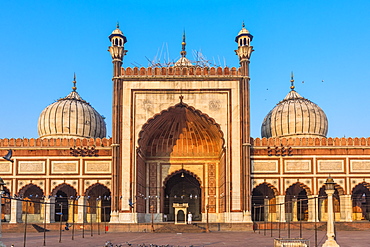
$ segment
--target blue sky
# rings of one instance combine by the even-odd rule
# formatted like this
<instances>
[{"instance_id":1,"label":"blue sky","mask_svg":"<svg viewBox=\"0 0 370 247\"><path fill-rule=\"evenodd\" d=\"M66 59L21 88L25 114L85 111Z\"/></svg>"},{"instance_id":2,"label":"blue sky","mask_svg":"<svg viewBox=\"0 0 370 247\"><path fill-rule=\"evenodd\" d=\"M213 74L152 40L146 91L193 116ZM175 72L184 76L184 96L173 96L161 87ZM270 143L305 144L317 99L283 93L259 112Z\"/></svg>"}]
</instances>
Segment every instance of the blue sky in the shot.
<instances>
[{"instance_id":1,"label":"blue sky","mask_svg":"<svg viewBox=\"0 0 370 247\"><path fill-rule=\"evenodd\" d=\"M370 90L370 28L370 1L315 1L283 1L249 0L239 1L145 1L67 1L21 1L0 1L0 41L0 82L2 93L0 99L1 111L0 138L37 138L37 120L42 110L56 100L67 95L71 90L74 71L77 76L77 92L107 119L108 135L111 135L112 67L110 55L107 51L109 44L108 36L114 30L117 20L128 41L126 48L129 52L125 58L124 67L136 65L149 66L146 57L153 59L161 51L168 53L171 60L176 60L180 55L182 32L186 29L188 58L192 59L191 51L200 51L213 63L230 66L238 66L238 59L234 51L237 45L234 41L243 20L254 37L252 44L255 50L251 59L251 132L253 137L259 137L261 124L265 116L289 91L291 70L295 75L297 92L319 105L325 112L329 120L329 137L370 137L369 121Z\"/></svg>"}]
</instances>

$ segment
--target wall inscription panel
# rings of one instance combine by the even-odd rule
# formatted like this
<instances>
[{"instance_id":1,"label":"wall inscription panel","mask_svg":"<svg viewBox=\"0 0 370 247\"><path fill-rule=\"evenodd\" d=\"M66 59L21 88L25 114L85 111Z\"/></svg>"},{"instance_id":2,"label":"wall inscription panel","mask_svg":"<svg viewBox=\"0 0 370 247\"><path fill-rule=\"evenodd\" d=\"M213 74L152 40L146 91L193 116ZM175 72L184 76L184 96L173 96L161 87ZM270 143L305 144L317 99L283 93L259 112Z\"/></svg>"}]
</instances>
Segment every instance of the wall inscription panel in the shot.
<instances>
[{"instance_id":1,"label":"wall inscription panel","mask_svg":"<svg viewBox=\"0 0 370 247\"><path fill-rule=\"evenodd\" d=\"M319 160L318 163L318 172L344 172L344 161L342 160Z\"/></svg>"},{"instance_id":2,"label":"wall inscription panel","mask_svg":"<svg viewBox=\"0 0 370 247\"><path fill-rule=\"evenodd\" d=\"M10 162L0 162L0 173L3 174L12 174L12 163Z\"/></svg>"},{"instance_id":3,"label":"wall inscription panel","mask_svg":"<svg viewBox=\"0 0 370 247\"><path fill-rule=\"evenodd\" d=\"M51 166L51 173L54 174L78 174L78 161L52 161Z\"/></svg>"},{"instance_id":4,"label":"wall inscription panel","mask_svg":"<svg viewBox=\"0 0 370 247\"><path fill-rule=\"evenodd\" d=\"M350 171L353 172L370 172L370 160L351 160L350 163Z\"/></svg>"},{"instance_id":5,"label":"wall inscription panel","mask_svg":"<svg viewBox=\"0 0 370 247\"><path fill-rule=\"evenodd\" d=\"M25 175L34 174L44 174L45 172L45 161L19 161L18 164L18 174L27 174Z\"/></svg>"},{"instance_id":6,"label":"wall inscription panel","mask_svg":"<svg viewBox=\"0 0 370 247\"><path fill-rule=\"evenodd\" d=\"M284 165L284 171L288 173L291 172L311 172L311 160L285 160Z\"/></svg>"},{"instance_id":7,"label":"wall inscription panel","mask_svg":"<svg viewBox=\"0 0 370 247\"><path fill-rule=\"evenodd\" d=\"M87 174L92 174L99 173L110 174L111 172L111 162L109 161L86 161L85 164L84 169L84 173Z\"/></svg>"},{"instance_id":8,"label":"wall inscription panel","mask_svg":"<svg viewBox=\"0 0 370 247\"><path fill-rule=\"evenodd\" d=\"M278 161L276 160L272 161L262 160L255 161L257 160L253 160L252 163L252 172L257 173L277 173L278 171Z\"/></svg>"}]
</instances>

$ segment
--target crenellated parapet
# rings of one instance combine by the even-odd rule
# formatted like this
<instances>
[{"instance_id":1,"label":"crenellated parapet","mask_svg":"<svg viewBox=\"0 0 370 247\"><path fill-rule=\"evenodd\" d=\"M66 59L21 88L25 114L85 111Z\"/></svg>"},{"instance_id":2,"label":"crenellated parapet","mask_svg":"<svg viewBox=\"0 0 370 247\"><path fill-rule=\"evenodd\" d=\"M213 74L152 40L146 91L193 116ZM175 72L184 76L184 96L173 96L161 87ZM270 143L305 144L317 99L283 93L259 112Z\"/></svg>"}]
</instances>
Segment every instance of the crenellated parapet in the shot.
<instances>
[{"instance_id":1,"label":"crenellated parapet","mask_svg":"<svg viewBox=\"0 0 370 247\"><path fill-rule=\"evenodd\" d=\"M359 138L358 137L352 138L351 137L347 138L337 138L339 137L334 138L328 137L330 138L300 138L297 137L293 138L251 138L251 145L256 148L259 147L287 146L294 147L362 147L366 146L370 147L370 137L366 138L363 137Z\"/></svg>"},{"instance_id":2,"label":"crenellated parapet","mask_svg":"<svg viewBox=\"0 0 370 247\"><path fill-rule=\"evenodd\" d=\"M0 148L42 148L46 147L51 148L66 148L83 146L86 147L97 147L95 148L104 147L110 147L112 143L112 139L102 138L85 138L81 139L65 138L59 138L55 139L51 138L36 138L38 139L32 138L31 139L25 138L13 138L7 139L9 138L0 139Z\"/></svg>"},{"instance_id":3,"label":"crenellated parapet","mask_svg":"<svg viewBox=\"0 0 370 247\"><path fill-rule=\"evenodd\" d=\"M210 77L214 76L221 77L238 77L242 76L240 68L238 69L234 67L231 68L227 67L200 67L194 66L192 67L160 67L162 68L157 67L153 68L149 67L148 68L142 67L141 68L137 67L132 68L130 67L125 68L121 68L121 77L171 77L175 76L177 77L181 76L192 77Z\"/></svg>"}]
</instances>

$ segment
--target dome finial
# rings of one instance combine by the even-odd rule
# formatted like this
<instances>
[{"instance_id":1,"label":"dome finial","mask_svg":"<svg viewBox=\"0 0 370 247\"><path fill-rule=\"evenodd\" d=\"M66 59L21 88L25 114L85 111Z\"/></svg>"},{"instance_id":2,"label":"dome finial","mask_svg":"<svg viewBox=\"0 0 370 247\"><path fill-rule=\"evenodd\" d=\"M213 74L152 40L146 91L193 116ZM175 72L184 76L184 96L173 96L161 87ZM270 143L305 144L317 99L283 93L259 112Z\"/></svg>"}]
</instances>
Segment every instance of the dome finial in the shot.
<instances>
[{"instance_id":1,"label":"dome finial","mask_svg":"<svg viewBox=\"0 0 370 247\"><path fill-rule=\"evenodd\" d=\"M185 29L183 33L182 47L182 51L180 53L182 57L185 57L187 53L186 52L185 47L186 49L186 44L185 39L186 41Z\"/></svg>"},{"instance_id":2,"label":"dome finial","mask_svg":"<svg viewBox=\"0 0 370 247\"><path fill-rule=\"evenodd\" d=\"M293 92L295 88L294 83L294 75L292 71L291 73L291 78L290 83L291 81L291 86L290 87Z\"/></svg>"},{"instance_id":3,"label":"dome finial","mask_svg":"<svg viewBox=\"0 0 370 247\"><path fill-rule=\"evenodd\" d=\"M245 28L245 24L243 19L242 26L242 28Z\"/></svg>"},{"instance_id":4,"label":"dome finial","mask_svg":"<svg viewBox=\"0 0 370 247\"><path fill-rule=\"evenodd\" d=\"M72 88L75 93L77 88L76 85L76 74L74 73L73 87Z\"/></svg>"},{"instance_id":5,"label":"dome finial","mask_svg":"<svg viewBox=\"0 0 370 247\"><path fill-rule=\"evenodd\" d=\"M119 29L119 21L117 21L116 28Z\"/></svg>"}]
</instances>

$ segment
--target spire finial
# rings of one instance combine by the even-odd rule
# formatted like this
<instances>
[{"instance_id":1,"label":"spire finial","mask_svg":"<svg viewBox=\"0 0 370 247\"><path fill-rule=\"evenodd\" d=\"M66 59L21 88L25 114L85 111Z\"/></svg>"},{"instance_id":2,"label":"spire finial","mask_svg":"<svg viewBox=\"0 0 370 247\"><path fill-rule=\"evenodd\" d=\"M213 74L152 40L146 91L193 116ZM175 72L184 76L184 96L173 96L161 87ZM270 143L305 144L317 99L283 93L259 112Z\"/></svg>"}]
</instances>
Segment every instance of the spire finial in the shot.
<instances>
[{"instance_id":1,"label":"spire finial","mask_svg":"<svg viewBox=\"0 0 370 247\"><path fill-rule=\"evenodd\" d=\"M293 92L295 88L294 83L294 75L292 71L291 73L291 78L290 83L291 81L291 87L290 87Z\"/></svg>"},{"instance_id":2,"label":"spire finial","mask_svg":"<svg viewBox=\"0 0 370 247\"><path fill-rule=\"evenodd\" d=\"M73 87L72 88L74 92L75 92L77 88L76 85L76 74L74 73Z\"/></svg>"},{"instance_id":3,"label":"spire finial","mask_svg":"<svg viewBox=\"0 0 370 247\"><path fill-rule=\"evenodd\" d=\"M242 26L242 28L245 28L245 24L243 19Z\"/></svg>"},{"instance_id":4,"label":"spire finial","mask_svg":"<svg viewBox=\"0 0 370 247\"><path fill-rule=\"evenodd\" d=\"M186 48L186 43L185 39L186 41L185 29L183 33L182 47L182 51L180 53L182 57L185 57L187 53L186 54L185 46Z\"/></svg>"},{"instance_id":5,"label":"spire finial","mask_svg":"<svg viewBox=\"0 0 370 247\"><path fill-rule=\"evenodd\" d=\"M179 96L180 102L181 106L183 104L183 100L184 96L182 95Z\"/></svg>"},{"instance_id":6,"label":"spire finial","mask_svg":"<svg viewBox=\"0 0 370 247\"><path fill-rule=\"evenodd\" d=\"M117 29L119 29L119 24L118 20L116 25Z\"/></svg>"}]
</instances>

